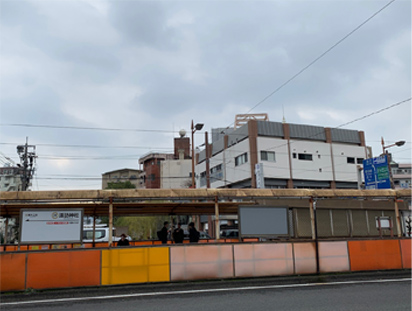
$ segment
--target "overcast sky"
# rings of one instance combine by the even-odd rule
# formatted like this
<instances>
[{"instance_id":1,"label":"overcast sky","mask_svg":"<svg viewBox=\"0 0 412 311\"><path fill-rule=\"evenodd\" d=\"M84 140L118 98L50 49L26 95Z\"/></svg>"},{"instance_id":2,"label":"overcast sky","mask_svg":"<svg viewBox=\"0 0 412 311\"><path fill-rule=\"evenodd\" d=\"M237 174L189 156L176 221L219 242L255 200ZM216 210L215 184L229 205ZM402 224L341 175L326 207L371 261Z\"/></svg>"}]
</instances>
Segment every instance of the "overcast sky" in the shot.
<instances>
[{"instance_id":1,"label":"overcast sky","mask_svg":"<svg viewBox=\"0 0 412 311\"><path fill-rule=\"evenodd\" d=\"M334 48L280 89L282 85L391 1L365 1L316 1L94 1L0 0L1 8L0 152L19 163L16 146L27 141L38 148L37 171L32 190L100 189L102 173L120 168L138 168L138 158L151 151L173 152L173 139L180 129L190 130L191 120L205 124L204 129L195 135L195 146L204 143L204 130L232 125L237 113L268 113L270 121L282 121L283 113L288 123L334 127L373 114L342 128L365 131L366 140L376 157L381 151L381 136L389 144L399 140L408 141L402 148L391 148L396 162L411 163L411 101L395 105L411 97L411 1L399 0L393 2ZM135 131L116 131L107 129L126 129ZM84 128L103 128L107 130L93 130ZM258 105L265 98L275 91L273 95ZM32 127L44 124L51 127Z\"/></svg>"}]
</instances>

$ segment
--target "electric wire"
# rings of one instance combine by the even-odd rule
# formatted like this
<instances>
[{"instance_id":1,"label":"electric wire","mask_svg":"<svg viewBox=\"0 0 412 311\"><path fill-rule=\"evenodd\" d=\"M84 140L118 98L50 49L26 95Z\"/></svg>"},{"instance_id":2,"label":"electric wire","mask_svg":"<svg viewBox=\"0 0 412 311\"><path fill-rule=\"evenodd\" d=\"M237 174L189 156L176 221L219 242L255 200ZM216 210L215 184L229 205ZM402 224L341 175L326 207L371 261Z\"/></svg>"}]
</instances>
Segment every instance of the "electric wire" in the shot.
<instances>
[{"instance_id":1,"label":"electric wire","mask_svg":"<svg viewBox=\"0 0 412 311\"><path fill-rule=\"evenodd\" d=\"M384 6L351 31L319 56L316 58L294 75L285 82L275 89L275 90L265 97L245 113L247 114L249 113L259 106L268 99L300 75L317 62L337 46L358 30L376 16L390 5L397 0L392 0ZM228 128L232 126L234 122L228 126Z\"/></svg>"}]
</instances>

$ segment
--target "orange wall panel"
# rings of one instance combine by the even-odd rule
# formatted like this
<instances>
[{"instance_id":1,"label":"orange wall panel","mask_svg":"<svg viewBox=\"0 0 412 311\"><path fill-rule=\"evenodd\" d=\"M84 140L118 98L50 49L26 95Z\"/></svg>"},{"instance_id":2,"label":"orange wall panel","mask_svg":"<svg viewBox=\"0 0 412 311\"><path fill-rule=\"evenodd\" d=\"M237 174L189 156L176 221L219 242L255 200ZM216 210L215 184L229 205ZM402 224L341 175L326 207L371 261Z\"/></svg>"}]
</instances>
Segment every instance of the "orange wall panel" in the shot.
<instances>
[{"instance_id":1,"label":"orange wall panel","mask_svg":"<svg viewBox=\"0 0 412 311\"><path fill-rule=\"evenodd\" d=\"M59 288L66 287L87 286L100 285L100 251L85 251L46 252L40 253L29 253L27 263L27 288L41 289L44 288Z\"/></svg>"},{"instance_id":2,"label":"orange wall panel","mask_svg":"<svg viewBox=\"0 0 412 311\"><path fill-rule=\"evenodd\" d=\"M25 270L26 254L21 254L17 253L9 254L2 253L0 256L0 291L6 291L25 290Z\"/></svg>"},{"instance_id":3,"label":"orange wall panel","mask_svg":"<svg viewBox=\"0 0 412 311\"><path fill-rule=\"evenodd\" d=\"M412 240L408 239L406 240L400 240L401 249L402 259L402 264L404 269L411 269L411 244Z\"/></svg>"},{"instance_id":4,"label":"orange wall panel","mask_svg":"<svg viewBox=\"0 0 412 311\"><path fill-rule=\"evenodd\" d=\"M171 259L170 263L171 269L171 281L186 280L204 279L225 278L233 278L233 260L232 245L212 245L208 244L202 245L196 244L198 245L178 246L170 248Z\"/></svg>"},{"instance_id":5,"label":"orange wall panel","mask_svg":"<svg viewBox=\"0 0 412 311\"><path fill-rule=\"evenodd\" d=\"M348 250L346 240L341 242L319 242L319 269L321 273L334 272L343 272L350 271L349 262Z\"/></svg>"},{"instance_id":6,"label":"orange wall panel","mask_svg":"<svg viewBox=\"0 0 412 311\"><path fill-rule=\"evenodd\" d=\"M315 243L311 242L305 243L293 243L294 250L295 268L295 274L307 274L316 273L316 254Z\"/></svg>"},{"instance_id":7,"label":"orange wall panel","mask_svg":"<svg viewBox=\"0 0 412 311\"><path fill-rule=\"evenodd\" d=\"M348 245L351 268L352 271L374 270L397 269L402 269L402 262L400 250L399 240L366 240L364 241L348 241Z\"/></svg>"},{"instance_id":8,"label":"orange wall panel","mask_svg":"<svg viewBox=\"0 0 412 311\"><path fill-rule=\"evenodd\" d=\"M293 274L293 266L292 243L267 244L237 244L233 245L234 249L235 271L235 277L252 277L263 276L286 275Z\"/></svg>"}]
</instances>

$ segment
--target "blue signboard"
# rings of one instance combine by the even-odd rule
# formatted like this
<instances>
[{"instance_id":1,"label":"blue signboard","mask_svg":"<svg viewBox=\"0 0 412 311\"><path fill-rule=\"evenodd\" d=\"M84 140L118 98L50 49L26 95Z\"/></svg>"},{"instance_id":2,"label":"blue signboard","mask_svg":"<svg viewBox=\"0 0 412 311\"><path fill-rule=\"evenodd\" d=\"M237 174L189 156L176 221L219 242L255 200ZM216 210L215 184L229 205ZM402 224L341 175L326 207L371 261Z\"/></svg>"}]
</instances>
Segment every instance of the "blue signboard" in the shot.
<instances>
[{"instance_id":1,"label":"blue signboard","mask_svg":"<svg viewBox=\"0 0 412 311\"><path fill-rule=\"evenodd\" d=\"M365 184L365 189L390 189L391 187L390 177L388 163L387 154L379 157L374 158L370 158L363 161L363 168Z\"/></svg>"}]
</instances>

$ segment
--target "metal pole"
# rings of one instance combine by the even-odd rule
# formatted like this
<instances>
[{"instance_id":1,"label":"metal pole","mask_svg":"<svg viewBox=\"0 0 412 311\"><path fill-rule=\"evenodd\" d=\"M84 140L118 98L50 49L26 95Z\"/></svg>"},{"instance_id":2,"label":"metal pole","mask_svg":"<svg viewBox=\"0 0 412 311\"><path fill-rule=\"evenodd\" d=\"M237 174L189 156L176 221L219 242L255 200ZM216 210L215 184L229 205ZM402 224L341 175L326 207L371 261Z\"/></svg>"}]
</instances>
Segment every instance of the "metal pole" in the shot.
<instances>
[{"instance_id":1,"label":"metal pole","mask_svg":"<svg viewBox=\"0 0 412 311\"><path fill-rule=\"evenodd\" d=\"M394 202L395 208L396 224L397 232L397 236L399 237L403 236L401 234L401 224L399 210L397 199L397 197L395 197Z\"/></svg>"},{"instance_id":2,"label":"metal pole","mask_svg":"<svg viewBox=\"0 0 412 311\"><path fill-rule=\"evenodd\" d=\"M23 174L24 178L23 183L23 191L26 191L28 187L27 177L28 173L27 171L28 167L27 159L28 143L28 137L26 137L26 141L24 155L24 159L23 164L24 170Z\"/></svg>"},{"instance_id":3,"label":"metal pole","mask_svg":"<svg viewBox=\"0 0 412 311\"><path fill-rule=\"evenodd\" d=\"M311 220L312 224L312 239L314 239L315 245L316 265L316 271L318 275L320 273L319 260L319 252L318 241L317 226L316 207L316 199L314 200L311 196L310 201Z\"/></svg>"},{"instance_id":4,"label":"metal pole","mask_svg":"<svg viewBox=\"0 0 412 311\"><path fill-rule=\"evenodd\" d=\"M313 198L312 197L309 199L310 209L310 214L312 234L312 239L315 240L316 238L316 222L314 210Z\"/></svg>"},{"instance_id":5,"label":"metal pole","mask_svg":"<svg viewBox=\"0 0 412 311\"><path fill-rule=\"evenodd\" d=\"M194 154L194 126L193 121L192 119L191 126L191 135L192 153L192 188L195 188L195 174L194 159L195 155Z\"/></svg>"},{"instance_id":6,"label":"metal pole","mask_svg":"<svg viewBox=\"0 0 412 311\"><path fill-rule=\"evenodd\" d=\"M392 173L390 162L390 158L387 150L385 154L386 157L388 169L390 183L391 189L394 189L394 185Z\"/></svg>"},{"instance_id":7,"label":"metal pole","mask_svg":"<svg viewBox=\"0 0 412 311\"><path fill-rule=\"evenodd\" d=\"M109 239L108 246L111 247L112 245L113 235L112 237L113 225L113 199L114 198L110 197L109 210Z\"/></svg>"},{"instance_id":8,"label":"metal pole","mask_svg":"<svg viewBox=\"0 0 412 311\"><path fill-rule=\"evenodd\" d=\"M95 225L96 217L97 216L93 215L93 242L92 240L93 249L95 246Z\"/></svg>"},{"instance_id":9,"label":"metal pole","mask_svg":"<svg viewBox=\"0 0 412 311\"><path fill-rule=\"evenodd\" d=\"M215 200L215 238L216 240L220 239L220 230L219 213L219 208L218 199L216 195Z\"/></svg>"},{"instance_id":10,"label":"metal pole","mask_svg":"<svg viewBox=\"0 0 412 311\"><path fill-rule=\"evenodd\" d=\"M9 219L10 218L6 217L5 224L5 233L4 240L4 244L7 244L8 238L8 225Z\"/></svg>"},{"instance_id":11,"label":"metal pole","mask_svg":"<svg viewBox=\"0 0 412 311\"><path fill-rule=\"evenodd\" d=\"M208 132L206 130L205 135L205 143L206 161L206 188L210 188L210 169L209 152L208 136Z\"/></svg>"}]
</instances>

